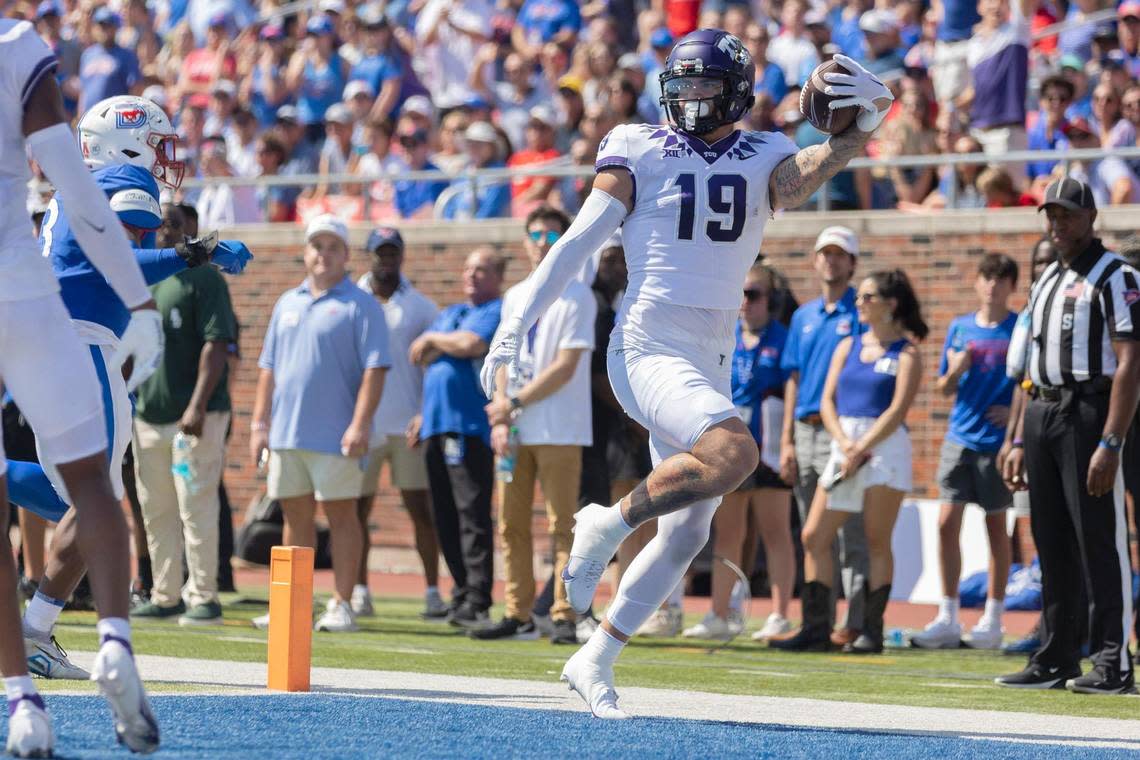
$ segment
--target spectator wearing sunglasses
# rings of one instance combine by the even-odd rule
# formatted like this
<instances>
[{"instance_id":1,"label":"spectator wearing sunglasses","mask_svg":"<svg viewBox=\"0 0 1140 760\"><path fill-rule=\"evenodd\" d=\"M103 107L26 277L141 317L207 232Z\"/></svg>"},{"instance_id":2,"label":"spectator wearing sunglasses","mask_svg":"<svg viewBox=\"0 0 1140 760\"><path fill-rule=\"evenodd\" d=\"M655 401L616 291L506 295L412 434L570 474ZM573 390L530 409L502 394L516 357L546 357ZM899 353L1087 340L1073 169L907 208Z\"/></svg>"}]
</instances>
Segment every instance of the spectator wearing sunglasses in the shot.
<instances>
[{"instance_id":1,"label":"spectator wearing sunglasses","mask_svg":"<svg viewBox=\"0 0 1140 760\"><path fill-rule=\"evenodd\" d=\"M406 219L430 214L436 200L449 184L443 180L399 180L394 183L395 193L395 207L401 217ZM417 126L412 120L402 117L397 127L398 149L408 171L438 171L439 167L429 159L430 148L428 132Z\"/></svg>"}]
</instances>

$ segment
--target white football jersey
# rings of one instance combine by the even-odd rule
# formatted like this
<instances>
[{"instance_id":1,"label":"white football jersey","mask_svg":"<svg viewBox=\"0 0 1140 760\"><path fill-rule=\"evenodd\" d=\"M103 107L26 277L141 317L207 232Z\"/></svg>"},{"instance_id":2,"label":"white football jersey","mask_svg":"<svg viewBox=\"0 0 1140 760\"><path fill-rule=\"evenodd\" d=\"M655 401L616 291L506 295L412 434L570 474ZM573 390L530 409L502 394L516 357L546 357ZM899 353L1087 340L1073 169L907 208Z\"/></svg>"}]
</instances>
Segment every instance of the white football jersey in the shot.
<instances>
[{"instance_id":1,"label":"white football jersey","mask_svg":"<svg viewBox=\"0 0 1140 760\"><path fill-rule=\"evenodd\" d=\"M24 105L41 79L54 74L57 62L53 53L41 39L30 22L0 18L0 200L0 300L16 300L42 296L60 290L48 260L40 252L26 206L30 173L23 132Z\"/></svg>"},{"instance_id":2,"label":"white football jersey","mask_svg":"<svg viewBox=\"0 0 1140 760\"><path fill-rule=\"evenodd\" d=\"M595 168L621 167L631 171L635 187L633 211L625 219L622 236L629 276L625 302L646 300L705 309L736 310L740 307L744 278L760 252L764 227L771 214L768 189L770 174L778 163L798 151L794 143L781 133L737 131L712 145L663 125L618 125L601 141Z\"/></svg>"}]
</instances>

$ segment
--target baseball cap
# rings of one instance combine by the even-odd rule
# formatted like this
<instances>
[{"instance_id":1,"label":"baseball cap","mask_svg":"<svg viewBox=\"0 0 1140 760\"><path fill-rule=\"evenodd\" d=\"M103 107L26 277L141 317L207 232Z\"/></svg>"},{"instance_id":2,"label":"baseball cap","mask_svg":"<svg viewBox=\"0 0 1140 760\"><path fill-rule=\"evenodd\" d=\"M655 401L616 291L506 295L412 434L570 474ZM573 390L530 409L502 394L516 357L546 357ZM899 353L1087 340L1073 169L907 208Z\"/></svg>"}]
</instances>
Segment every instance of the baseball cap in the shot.
<instances>
[{"instance_id":1,"label":"baseball cap","mask_svg":"<svg viewBox=\"0 0 1140 760\"><path fill-rule=\"evenodd\" d=\"M484 98L478 95L472 95L466 99L462 105L463 108L471 110L490 110L491 106Z\"/></svg>"},{"instance_id":2,"label":"baseball cap","mask_svg":"<svg viewBox=\"0 0 1140 760\"><path fill-rule=\"evenodd\" d=\"M674 43L674 37L668 28L660 27L652 32L650 38L650 46L656 48L671 47Z\"/></svg>"},{"instance_id":3,"label":"baseball cap","mask_svg":"<svg viewBox=\"0 0 1140 760\"><path fill-rule=\"evenodd\" d=\"M1115 21L1110 20L1097 23L1093 29L1093 38L1097 39L1116 38L1117 34Z\"/></svg>"},{"instance_id":4,"label":"baseball cap","mask_svg":"<svg viewBox=\"0 0 1140 760\"><path fill-rule=\"evenodd\" d=\"M617 62L617 67L619 70L630 69L643 69L641 58L637 53L630 52L621 55Z\"/></svg>"},{"instance_id":5,"label":"baseball cap","mask_svg":"<svg viewBox=\"0 0 1140 760\"><path fill-rule=\"evenodd\" d=\"M384 246L391 246L397 248L401 253L404 251L405 245L400 233L397 229L390 227L378 227L371 232L367 240L365 247L369 253L374 253L380 248Z\"/></svg>"},{"instance_id":6,"label":"baseball cap","mask_svg":"<svg viewBox=\"0 0 1140 760\"><path fill-rule=\"evenodd\" d=\"M812 9L806 13L803 20L805 26L826 26L828 23L827 15L823 10L817 9Z\"/></svg>"},{"instance_id":7,"label":"baseball cap","mask_svg":"<svg viewBox=\"0 0 1140 760\"><path fill-rule=\"evenodd\" d=\"M1092 191L1086 183L1069 177L1065 177L1053 182L1047 187L1043 201L1038 208L1039 212L1050 205L1058 205L1071 210L1096 210L1096 203Z\"/></svg>"},{"instance_id":8,"label":"baseball cap","mask_svg":"<svg viewBox=\"0 0 1140 760\"><path fill-rule=\"evenodd\" d=\"M565 89L580 95L583 88L583 82L581 78L575 75L567 74L559 78L557 83L559 89Z\"/></svg>"},{"instance_id":9,"label":"baseball cap","mask_svg":"<svg viewBox=\"0 0 1140 760\"><path fill-rule=\"evenodd\" d=\"M837 246L850 255L858 257L859 253L859 242L856 233L849 228L837 225L825 228L818 236L814 247L814 251L820 251L825 247L831 245Z\"/></svg>"},{"instance_id":10,"label":"baseball cap","mask_svg":"<svg viewBox=\"0 0 1140 760\"><path fill-rule=\"evenodd\" d=\"M61 14L59 7L54 0L43 0L37 7L35 19L38 20L50 15L60 16Z\"/></svg>"},{"instance_id":11,"label":"baseball cap","mask_svg":"<svg viewBox=\"0 0 1140 760\"><path fill-rule=\"evenodd\" d=\"M109 24L117 27L121 25L121 17L109 8L104 6L95 10L92 19L96 24Z\"/></svg>"},{"instance_id":12,"label":"baseball cap","mask_svg":"<svg viewBox=\"0 0 1140 760\"><path fill-rule=\"evenodd\" d=\"M465 140L469 141L498 144L498 134L495 130L489 123L481 121L476 121L469 125L464 133Z\"/></svg>"},{"instance_id":13,"label":"baseball cap","mask_svg":"<svg viewBox=\"0 0 1140 760\"><path fill-rule=\"evenodd\" d=\"M879 10L872 10L865 13L860 17L859 24L859 29L865 33L874 33L885 34L893 32L898 28L898 24L895 15L889 11Z\"/></svg>"},{"instance_id":14,"label":"baseball cap","mask_svg":"<svg viewBox=\"0 0 1140 760\"><path fill-rule=\"evenodd\" d=\"M223 94L232 98L236 96L237 90L236 86L232 81L224 79L218 79L211 89L211 94Z\"/></svg>"},{"instance_id":15,"label":"baseball cap","mask_svg":"<svg viewBox=\"0 0 1140 760\"><path fill-rule=\"evenodd\" d=\"M369 5L358 9L357 16L360 24L366 28L375 28L385 26L389 23L387 18L383 11L378 7L374 5Z\"/></svg>"},{"instance_id":16,"label":"baseball cap","mask_svg":"<svg viewBox=\"0 0 1140 760\"><path fill-rule=\"evenodd\" d=\"M229 27L231 19L230 15L227 11L223 10L211 15L208 21L208 27L212 28L223 27Z\"/></svg>"},{"instance_id":17,"label":"baseball cap","mask_svg":"<svg viewBox=\"0 0 1140 760\"><path fill-rule=\"evenodd\" d=\"M320 0L318 8L323 13L335 13L342 16L345 13L346 7L343 0Z\"/></svg>"},{"instance_id":18,"label":"baseball cap","mask_svg":"<svg viewBox=\"0 0 1140 760\"><path fill-rule=\"evenodd\" d=\"M429 119L434 119L435 114L435 110L431 100L426 95L414 95L406 100L401 109L401 113L411 113L419 115Z\"/></svg>"},{"instance_id":19,"label":"baseball cap","mask_svg":"<svg viewBox=\"0 0 1140 760\"><path fill-rule=\"evenodd\" d=\"M278 122L288 122L297 123L299 120L299 115L296 107L290 104L286 104L278 108L275 115L275 120Z\"/></svg>"},{"instance_id":20,"label":"baseball cap","mask_svg":"<svg viewBox=\"0 0 1140 760\"><path fill-rule=\"evenodd\" d=\"M263 40L279 40L283 39L285 35L282 27L275 24L270 24L263 27L258 36Z\"/></svg>"},{"instance_id":21,"label":"baseball cap","mask_svg":"<svg viewBox=\"0 0 1140 760\"><path fill-rule=\"evenodd\" d=\"M306 26L306 34L319 36L332 35L334 32L332 21L326 16L315 16L309 20Z\"/></svg>"},{"instance_id":22,"label":"baseball cap","mask_svg":"<svg viewBox=\"0 0 1140 760\"><path fill-rule=\"evenodd\" d=\"M1079 55L1072 53L1067 53L1060 58L1059 67L1062 71L1067 68L1082 71L1084 70L1085 62Z\"/></svg>"},{"instance_id":23,"label":"baseball cap","mask_svg":"<svg viewBox=\"0 0 1140 760\"><path fill-rule=\"evenodd\" d=\"M550 106L539 104L530 109L529 114L529 121L537 121L552 129L558 127L558 119L554 111Z\"/></svg>"},{"instance_id":24,"label":"baseball cap","mask_svg":"<svg viewBox=\"0 0 1140 760\"><path fill-rule=\"evenodd\" d=\"M1096 133L1087 120L1083 117L1075 117L1064 124L1061 129L1062 133L1068 138L1075 134L1095 135Z\"/></svg>"},{"instance_id":25,"label":"baseball cap","mask_svg":"<svg viewBox=\"0 0 1140 760\"><path fill-rule=\"evenodd\" d=\"M343 100L347 102L360 95L365 95L371 98L375 98L375 93L368 82L361 80L353 80L347 83L343 92Z\"/></svg>"},{"instance_id":26,"label":"baseball cap","mask_svg":"<svg viewBox=\"0 0 1140 760\"><path fill-rule=\"evenodd\" d=\"M326 233L334 235L343 241L347 246L348 242L348 233L347 226L343 220L332 214L321 214L310 221L306 230L306 241L311 241L317 234Z\"/></svg>"},{"instance_id":27,"label":"baseball cap","mask_svg":"<svg viewBox=\"0 0 1140 760\"><path fill-rule=\"evenodd\" d=\"M349 108L343 103L335 103L326 110L324 117L325 123L332 123L344 125L351 125L353 122L353 117Z\"/></svg>"},{"instance_id":28,"label":"baseball cap","mask_svg":"<svg viewBox=\"0 0 1140 760\"><path fill-rule=\"evenodd\" d=\"M1140 0L1126 0L1117 7L1117 17L1122 20L1131 17L1140 18Z\"/></svg>"}]
</instances>

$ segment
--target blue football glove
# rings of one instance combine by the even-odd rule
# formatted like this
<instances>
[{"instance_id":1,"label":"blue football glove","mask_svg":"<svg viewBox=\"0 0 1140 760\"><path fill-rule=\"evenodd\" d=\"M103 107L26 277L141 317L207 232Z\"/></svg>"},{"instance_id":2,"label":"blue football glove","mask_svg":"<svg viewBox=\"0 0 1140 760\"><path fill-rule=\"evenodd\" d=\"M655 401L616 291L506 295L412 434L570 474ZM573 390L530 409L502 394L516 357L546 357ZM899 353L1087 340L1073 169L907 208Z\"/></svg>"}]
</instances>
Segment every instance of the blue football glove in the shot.
<instances>
[{"instance_id":1,"label":"blue football glove","mask_svg":"<svg viewBox=\"0 0 1140 760\"><path fill-rule=\"evenodd\" d=\"M227 274L241 274L249 261L253 259L253 255L244 243L234 240L221 240L211 254L211 262Z\"/></svg>"}]
</instances>

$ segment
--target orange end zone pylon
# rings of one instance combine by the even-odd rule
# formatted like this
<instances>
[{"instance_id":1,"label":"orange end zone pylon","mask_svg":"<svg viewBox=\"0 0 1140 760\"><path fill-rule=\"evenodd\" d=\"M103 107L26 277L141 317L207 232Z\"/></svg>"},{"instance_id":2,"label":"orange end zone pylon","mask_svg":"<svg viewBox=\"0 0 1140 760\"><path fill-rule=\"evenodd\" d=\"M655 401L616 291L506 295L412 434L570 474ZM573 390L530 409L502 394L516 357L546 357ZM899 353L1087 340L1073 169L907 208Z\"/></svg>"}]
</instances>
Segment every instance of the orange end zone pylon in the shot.
<instances>
[{"instance_id":1,"label":"orange end zone pylon","mask_svg":"<svg viewBox=\"0 0 1140 760\"><path fill-rule=\"evenodd\" d=\"M268 689L292 692L307 692L310 688L314 553L309 547L278 546L272 548L270 566L270 620L268 632Z\"/></svg>"}]
</instances>

